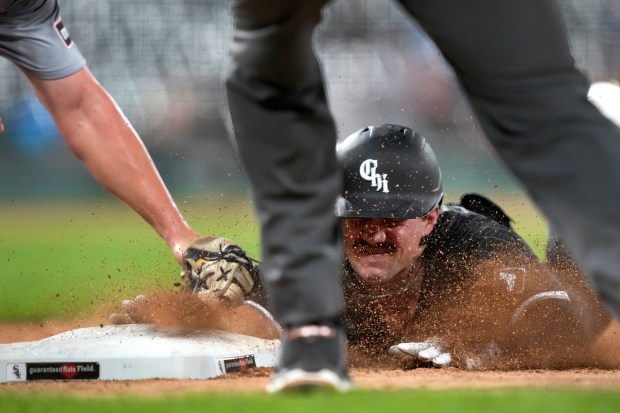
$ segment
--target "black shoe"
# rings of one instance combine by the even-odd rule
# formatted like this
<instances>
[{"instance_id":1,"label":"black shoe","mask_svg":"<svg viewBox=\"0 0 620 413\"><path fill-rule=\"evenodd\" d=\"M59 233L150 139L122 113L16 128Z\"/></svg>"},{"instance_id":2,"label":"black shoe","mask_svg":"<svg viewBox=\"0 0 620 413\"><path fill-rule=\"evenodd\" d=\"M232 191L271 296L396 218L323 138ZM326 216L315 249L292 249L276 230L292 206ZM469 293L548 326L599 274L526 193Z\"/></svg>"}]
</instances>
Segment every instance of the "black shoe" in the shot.
<instances>
[{"instance_id":1,"label":"black shoe","mask_svg":"<svg viewBox=\"0 0 620 413\"><path fill-rule=\"evenodd\" d=\"M322 388L346 391L352 387L348 374L346 362L345 335L343 328L324 325L304 325L288 329L283 336L276 372L267 387L267 392L272 393L295 389L303 390L307 389Z\"/></svg>"}]
</instances>

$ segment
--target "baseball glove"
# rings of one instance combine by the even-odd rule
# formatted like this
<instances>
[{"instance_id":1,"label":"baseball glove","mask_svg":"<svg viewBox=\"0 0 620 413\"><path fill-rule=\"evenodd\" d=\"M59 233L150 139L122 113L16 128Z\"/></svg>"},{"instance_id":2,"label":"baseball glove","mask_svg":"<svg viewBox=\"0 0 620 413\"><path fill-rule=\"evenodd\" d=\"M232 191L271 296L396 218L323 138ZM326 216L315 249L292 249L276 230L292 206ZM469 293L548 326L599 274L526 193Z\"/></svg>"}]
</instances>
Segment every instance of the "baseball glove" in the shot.
<instances>
[{"instance_id":1,"label":"baseball glove","mask_svg":"<svg viewBox=\"0 0 620 413\"><path fill-rule=\"evenodd\" d=\"M236 307L242 304L246 295L251 292L259 276L257 261L247 256L244 250L229 239L217 237L204 237L192 242L183 255L183 269L182 276L184 283L184 288L196 294L205 301L209 299L218 299L231 306Z\"/></svg>"}]
</instances>

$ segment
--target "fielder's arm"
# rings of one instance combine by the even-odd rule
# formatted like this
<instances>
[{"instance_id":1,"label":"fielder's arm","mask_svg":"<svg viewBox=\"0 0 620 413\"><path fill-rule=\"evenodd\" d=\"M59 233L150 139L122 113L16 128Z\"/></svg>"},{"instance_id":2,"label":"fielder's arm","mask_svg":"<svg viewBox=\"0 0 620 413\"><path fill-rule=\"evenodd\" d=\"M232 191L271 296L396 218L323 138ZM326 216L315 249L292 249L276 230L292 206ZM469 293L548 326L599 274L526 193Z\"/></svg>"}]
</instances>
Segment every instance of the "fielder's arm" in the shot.
<instances>
[{"instance_id":1,"label":"fielder's arm","mask_svg":"<svg viewBox=\"0 0 620 413\"><path fill-rule=\"evenodd\" d=\"M126 203L151 225L154 230L165 240L178 262L182 264L182 253L192 241L198 238L199 234L192 230L185 221L164 184L151 158L141 140L112 98L98 82L86 66L77 72L64 78L52 80L42 80L29 73L25 72L39 99L48 110L56 123L64 140L74 154L84 165L101 186Z\"/></svg>"}]
</instances>

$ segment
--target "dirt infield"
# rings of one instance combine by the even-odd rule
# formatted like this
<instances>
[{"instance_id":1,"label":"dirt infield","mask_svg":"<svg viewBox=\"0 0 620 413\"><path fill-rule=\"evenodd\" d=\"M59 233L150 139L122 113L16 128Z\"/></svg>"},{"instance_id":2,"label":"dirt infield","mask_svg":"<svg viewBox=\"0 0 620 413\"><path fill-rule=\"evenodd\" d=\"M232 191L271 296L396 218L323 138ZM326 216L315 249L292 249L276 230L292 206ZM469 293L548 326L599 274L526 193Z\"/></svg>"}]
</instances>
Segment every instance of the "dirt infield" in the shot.
<instances>
[{"instance_id":1,"label":"dirt infield","mask_svg":"<svg viewBox=\"0 0 620 413\"><path fill-rule=\"evenodd\" d=\"M620 371L616 370L521 371L509 372L468 372L450 368L445 369L420 369L408 371L353 369L352 375L356 388L369 390L426 389L434 390L449 389L489 389L512 388L574 388L612 390L620 390ZM25 394L32 392L90 397L113 397L124 395L151 397L190 393L221 392L250 393L263 392L269 379L270 369L259 369L251 374L231 374L213 379L203 380L146 380L126 381L9 383L0 385L0 393L7 392Z\"/></svg>"},{"instance_id":2,"label":"dirt infield","mask_svg":"<svg viewBox=\"0 0 620 413\"><path fill-rule=\"evenodd\" d=\"M423 368L411 370L356 367L352 369L352 377L357 388L364 389L472 389L523 388L572 388L620 390L620 327L615 324L606 331L597 344L596 351L607 353L605 368L574 369L561 371L553 370L502 371L477 372L460 370L453 368L439 369ZM6 383L0 385L0 393L12 393L27 394L32 392L92 397L113 397L121 395L132 395L146 397L204 392L262 392L269 379L270 369L260 368L251 370L247 373L235 373L208 380L140 380L130 381ZM0 343L6 343L37 340L59 333L78 328L110 324L104 316L68 321L49 321L38 323L0 324Z\"/></svg>"}]
</instances>

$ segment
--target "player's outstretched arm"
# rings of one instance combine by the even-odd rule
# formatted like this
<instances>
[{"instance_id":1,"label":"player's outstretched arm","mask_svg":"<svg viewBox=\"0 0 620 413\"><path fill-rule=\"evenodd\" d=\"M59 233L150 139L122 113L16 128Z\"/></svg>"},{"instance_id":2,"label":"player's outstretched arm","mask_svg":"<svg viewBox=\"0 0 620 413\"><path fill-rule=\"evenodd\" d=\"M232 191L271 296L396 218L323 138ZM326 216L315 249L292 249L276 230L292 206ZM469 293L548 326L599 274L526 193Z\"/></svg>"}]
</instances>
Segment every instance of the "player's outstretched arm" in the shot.
<instances>
[{"instance_id":1,"label":"player's outstretched arm","mask_svg":"<svg viewBox=\"0 0 620 413\"><path fill-rule=\"evenodd\" d=\"M170 195L142 141L113 99L94 77L87 66L67 77L53 80L42 80L26 73L37 95L54 119L66 144L81 161L101 186L123 201L143 217L166 242L179 263L183 262L182 254L190 243L200 236L186 223Z\"/></svg>"}]
</instances>

